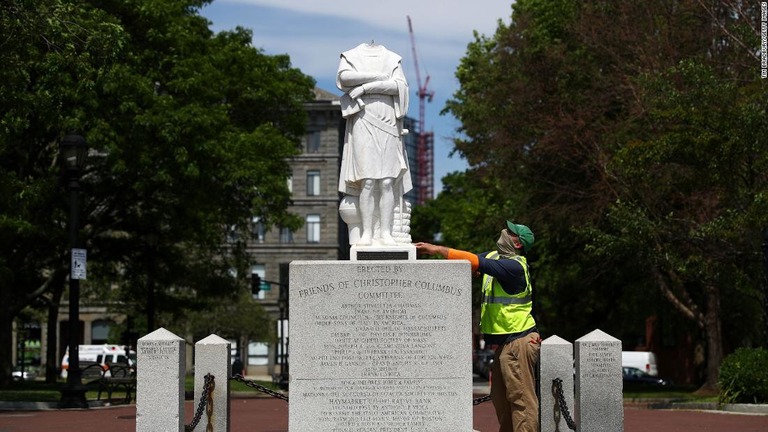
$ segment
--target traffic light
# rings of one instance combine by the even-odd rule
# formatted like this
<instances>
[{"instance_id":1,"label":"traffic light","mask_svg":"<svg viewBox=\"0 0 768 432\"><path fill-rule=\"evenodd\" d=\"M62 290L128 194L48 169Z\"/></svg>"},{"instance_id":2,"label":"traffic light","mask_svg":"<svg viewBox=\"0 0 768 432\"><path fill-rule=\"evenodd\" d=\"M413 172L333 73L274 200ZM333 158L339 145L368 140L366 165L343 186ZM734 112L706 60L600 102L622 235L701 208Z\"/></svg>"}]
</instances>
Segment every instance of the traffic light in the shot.
<instances>
[{"instance_id":1,"label":"traffic light","mask_svg":"<svg viewBox=\"0 0 768 432\"><path fill-rule=\"evenodd\" d=\"M251 281L251 287L252 295L258 295L261 290L261 279L260 275L256 273L252 273L251 276L252 276Z\"/></svg>"}]
</instances>

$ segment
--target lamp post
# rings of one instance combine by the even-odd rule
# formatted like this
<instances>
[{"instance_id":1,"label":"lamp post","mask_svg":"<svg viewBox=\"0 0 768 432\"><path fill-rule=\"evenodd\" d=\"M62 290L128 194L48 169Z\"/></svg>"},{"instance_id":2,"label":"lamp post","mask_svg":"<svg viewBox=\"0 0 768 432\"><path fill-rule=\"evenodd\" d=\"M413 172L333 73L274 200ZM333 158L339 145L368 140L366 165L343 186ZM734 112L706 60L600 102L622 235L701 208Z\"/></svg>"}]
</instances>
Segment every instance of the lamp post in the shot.
<instances>
[{"instance_id":1,"label":"lamp post","mask_svg":"<svg viewBox=\"0 0 768 432\"><path fill-rule=\"evenodd\" d=\"M278 304L280 312L280 348L279 346L280 366L279 387L285 389L288 387L289 375L287 350L289 341L286 332L285 325L288 318L288 286L281 284L278 300Z\"/></svg>"},{"instance_id":2,"label":"lamp post","mask_svg":"<svg viewBox=\"0 0 768 432\"><path fill-rule=\"evenodd\" d=\"M60 155L63 161L63 172L68 182L68 188L70 196L70 207L69 230L70 252L69 299L69 332L67 382L65 387L62 391L60 406L64 408L87 408L88 406L85 396L85 389L82 385L81 374L79 362L79 276L74 273L73 250L78 247L79 213L79 180L87 153L87 145L84 138L79 135L67 135L61 140L59 148Z\"/></svg>"}]
</instances>

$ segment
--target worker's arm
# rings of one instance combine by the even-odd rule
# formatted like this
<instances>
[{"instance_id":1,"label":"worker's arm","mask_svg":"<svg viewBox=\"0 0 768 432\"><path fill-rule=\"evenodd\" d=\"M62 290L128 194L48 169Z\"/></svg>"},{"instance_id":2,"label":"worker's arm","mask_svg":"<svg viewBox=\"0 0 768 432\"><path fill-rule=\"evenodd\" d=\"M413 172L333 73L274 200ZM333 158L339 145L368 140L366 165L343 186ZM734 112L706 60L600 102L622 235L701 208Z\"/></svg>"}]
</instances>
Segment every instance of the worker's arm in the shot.
<instances>
[{"instance_id":1,"label":"worker's arm","mask_svg":"<svg viewBox=\"0 0 768 432\"><path fill-rule=\"evenodd\" d=\"M479 260L477 255L473 253L456 249L449 248L445 246L435 245L424 242L420 242L415 244L417 251L421 253L432 255L439 255L445 258L453 260L467 260L470 262L473 272L476 271L479 265Z\"/></svg>"}]
</instances>

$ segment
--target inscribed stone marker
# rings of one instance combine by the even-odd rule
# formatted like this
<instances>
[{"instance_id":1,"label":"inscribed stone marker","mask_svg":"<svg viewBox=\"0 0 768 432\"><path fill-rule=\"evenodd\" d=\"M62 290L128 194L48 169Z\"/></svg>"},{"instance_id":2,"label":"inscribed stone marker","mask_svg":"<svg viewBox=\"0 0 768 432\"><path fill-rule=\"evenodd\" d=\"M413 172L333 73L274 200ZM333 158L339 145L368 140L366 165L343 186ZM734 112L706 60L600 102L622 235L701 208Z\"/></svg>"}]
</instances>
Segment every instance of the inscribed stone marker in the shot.
<instances>
[{"instance_id":1,"label":"inscribed stone marker","mask_svg":"<svg viewBox=\"0 0 768 432\"><path fill-rule=\"evenodd\" d=\"M184 340L164 328L160 328L138 340L137 349L136 432L174 431L184 432L183 417L184 390L183 385L185 359Z\"/></svg>"},{"instance_id":2,"label":"inscribed stone marker","mask_svg":"<svg viewBox=\"0 0 768 432\"><path fill-rule=\"evenodd\" d=\"M577 432L623 432L623 397L622 390L623 386L621 362L621 341L599 330L596 330L575 341L576 379Z\"/></svg>"},{"instance_id":3,"label":"inscribed stone marker","mask_svg":"<svg viewBox=\"0 0 768 432\"><path fill-rule=\"evenodd\" d=\"M291 374L290 380L289 431L294 432L448 431L453 432L472 431L471 312L471 277L469 264L461 261L368 261L364 262L328 261L294 261L290 268L291 335L290 344Z\"/></svg>"}]
</instances>

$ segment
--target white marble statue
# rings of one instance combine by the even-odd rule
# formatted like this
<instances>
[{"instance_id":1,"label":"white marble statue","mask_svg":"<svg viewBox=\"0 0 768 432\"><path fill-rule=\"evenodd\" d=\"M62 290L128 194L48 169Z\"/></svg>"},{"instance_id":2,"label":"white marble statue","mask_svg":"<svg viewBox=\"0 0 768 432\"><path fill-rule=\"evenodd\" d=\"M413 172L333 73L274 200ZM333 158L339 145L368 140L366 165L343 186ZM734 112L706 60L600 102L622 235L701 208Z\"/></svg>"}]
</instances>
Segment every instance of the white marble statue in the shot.
<instances>
[{"instance_id":1,"label":"white marble statue","mask_svg":"<svg viewBox=\"0 0 768 432\"><path fill-rule=\"evenodd\" d=\"M403 130L403 119L407 112L409 99L409 90L401 65L401 57L381 45L365 43L342 53L336 79L338 88L345 93L341 98L342 115L347 121L339 183L339 191L352 198L358 209L361 223L359 237L350 235L350 242L358 246L379 245L390 246L397 245L398 241L392 236L395 223L395 209L405 209L402 196L412 189L412 181L402 136L408 132Z\"/></svg>"}]
</instances>

